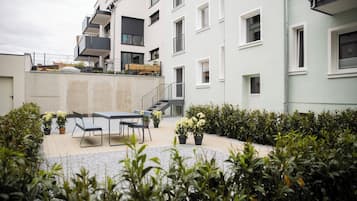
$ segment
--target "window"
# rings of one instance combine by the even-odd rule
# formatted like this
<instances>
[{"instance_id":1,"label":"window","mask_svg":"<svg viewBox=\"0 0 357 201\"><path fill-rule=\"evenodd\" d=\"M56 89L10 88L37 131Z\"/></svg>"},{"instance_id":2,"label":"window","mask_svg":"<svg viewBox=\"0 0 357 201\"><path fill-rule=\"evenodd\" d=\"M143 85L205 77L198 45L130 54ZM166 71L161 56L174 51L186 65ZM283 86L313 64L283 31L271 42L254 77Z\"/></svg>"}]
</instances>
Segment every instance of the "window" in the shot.
<instances>
[{"instance_id":1,"label":"window","mask_svg":"<svg viewBox=\"0 0 357 201\"><path fill-rule=\"evenodd\" d=\"M199 30L204 29L208 27L209 27L209 7L208 3L207 3L203 5L198 8L198 14L197 18L198 20L197 29Z\"/></svg>"},{"instance_id":2,"label":"window","mask_svg":"<svg viewBox=\"0 0 357 201\"><path fill-rule=\"evenodd\" d=\"M219 76L219 80L224 80L225 78L225 47L223 44L220 48L220 56L219 54L220 61Z\"/></svg>"},{"instance_id":3,"label":"window","mask_svg":"<svg viewBox=\"0 0 357 201\"><path fill-rule=\"evenodd\" d=\"M174 53L180 52L184 50L185 49L184 42L184 19L179 19L174 23L175 35L174 40L173 38L173 43Z\"/></svg>"},{"instance_id":4,"label":"window","mask_svg":"<svg viewBox=\"0 0 357 201\"><path fill-rule=\"evenodd\" d=\"M144 54L142 53L125 52L121 52L121 67L122 71L125 70L125 65L128 64L144 64Z\"/></svg>"},{"instance_id":5,"label":"window","mask_svg":"<svg viewBox=\"0 0 357 201\"><path fill-rule=\"evenodd\" d=\"M144 44L144 20L140 19L133 18L127 17L122 17L122 36L121 38L122 44L128 45L143 46Z\"/></svg>"},{"instance_id":6,"label":"window","mask_svg":"<svg viewBox=\"0 0 357 201\"><path fill-rule=\"evenodd\" d=\"M210 76L209 63L209 59L203 59L198 62L198 84L209 84L210 82Z\"/></svg>"},{"instance_id":7,"label":"window","mask_svg":"<svg viewBox=\"0 0 357 201\"><path fill-rule=\"evenodd\" d=\"M225 15L225 0L219 0L219 18L220 20L224 19Z\"/></svg>"},{"instance_id":8,"label":"window","mask_svg":"<svg viewBox=\"0 0 357 201\"><path fill-rule=\"evenodd\" d=\"M159 2L159 0L151 0L151 7L155 5L155 4Z\"/></svg>"},{"instance_id":9,"label":"window","mask_svg":"<svg viewBox=\"0 0 357 201\"><path fill-rule=\"evenodd\" d=\"M240 27L241 31L240 38L240 45L245 45L250 43L257 42L261 41L261 20L260 9L256 9L256 10L251 11L242 15L241 18Z\"/></svg>"},{"instance_id":10,"label":"window","mask_svg":"<svg viewBox=\"0 0 357 201\"><path fill-rule=\"evenodd\" d=\"M250 80L250 93L253 94L260 94L260 77L251 77Z\"/></svg>"},{"instance_id":11,"label":"window","mask_svg":"<svg viewBox=\"0 0 357 201\"><path fill-rule=\"evenodd\" d=\"M159 20L159 10L157 11L153 14L150 16L151 24L153 24Z\"/></svg>"},{"instance_id":12,"label":"window","mask_svg":"<svg viewBox=\"0 0 357 201\"><path fill-rule=\"evenodd\" d=\"M173 0L173 8L175 8L181 6L183 4L183 0Z\"/></svg>"},{"instance_id":13,"label":"window","mask_svg":"<svg viewBox=\"0 0 357 201\"><path fill-rule=\"evenodd\" d=\"M328 73L332 78L336 77L340 77L357 76L357 23L350 24L331 29L329 31L329 65Z\"/></svg>"},{"instance_id":14,"label":"window","mask_svg":"<svg viewBox=\"0 0 357 201\"><path fill-rule=\"evenodd\" d=\"M290 63L290 67L289 71L291 72L298 71L302 71L306 70L305 67L305 27L304 23L299 25L294 25L290 30L290 57L289 55Z\"/></svg>"},{"instance_id":15,"label":"window","mask_svg":"<svg viewBox=\"0 0 357 201\"><path fill-rule=\"evenodd\" d=\"M159 59L159 48L155 49L151 51L150 52L150 59L153 60Z\"/></svg>"},{"instance_id":16,"label":"window","mask_svg":"<svg viewBox=\"0 0 357 201\"><path fill-rule=\"evenodd\" d=\"M353 32L346 33L339 35L339 67L340 69L357 68L357 30Z\"/></svg>"}]
</instances>

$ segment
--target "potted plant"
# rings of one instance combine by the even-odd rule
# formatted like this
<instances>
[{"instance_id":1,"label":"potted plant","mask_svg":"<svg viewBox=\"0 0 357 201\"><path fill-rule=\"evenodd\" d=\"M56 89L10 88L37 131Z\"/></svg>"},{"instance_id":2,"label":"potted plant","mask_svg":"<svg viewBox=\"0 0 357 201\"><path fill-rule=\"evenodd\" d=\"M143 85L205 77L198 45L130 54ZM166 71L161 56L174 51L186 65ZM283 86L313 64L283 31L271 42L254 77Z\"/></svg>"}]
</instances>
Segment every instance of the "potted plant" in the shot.
<instances>
[{"instance_id":1,"label":"potted plant","mask_svg":"<svg viewBox=\"0 0 357 201\"><path fill-rule=\"evenodd\" d=\"M186 141L188 136L188 132L190 127L192 123L192 120L185 117L176 122L176 125L175 132L179 140L179 143L182 144L186 144Z\"/></svg>"},{"instance_id":2,"label":"potted plant","mask_svg":"<svg viewBox=\"0 0 357 201\"><path fill-rule=\"evenodd\" d=\"M204 128L206 123L205 116L204 114L200 112L201 113L196 113L198 114L190 119L192 119L192 123L191 130L193 134L196 146L197 145L202 145L203 136Z\"/></svg>"},{"instance_id":3,"label":"potted plant","mask_svg":"<svg viewBox=\"0 0 357 201\"><path fill-rule=\"evenodd\" d=\"M42 116L43 130L45 135L50 135L52 126L52 122L53 116L54 114L51 112L44 112L46 113Z\"/></svg>"},{"instance_id":4,"label":"potted plant","mask_svg":"<svg viewBox=\"0 0 357 201\"><path fill-rule=\"evenodd\" d=\"M140 114L143 115L143 123L144 127L149 127L150 121L150 117L144 113L146 112L142 110L141 112L140 110Z\"/></svg>"},{"instance_id":5,"label":"potted plant","mask_svg":"<svg viewBox=\"0 0 357 201\"><path fill-rule=\"evenodd\" d=\"M67 118L67 113L62 111L58 111L56 115L57 115L57 120L56 122L58 126L60 133L61 134L65 134L65 125L67 120L66 116Z\"/></svg>"},{"instance_id":6,"label":"potted plant","mask_svg":"<svg viewBox=\"0 0 357 201\"><path fill-rule=\"evenodd\" d=\"M154 128L158 128L159 126L159 124L161 120L162 116L162 112L160 111L153 111L152 116L154 127Z\"/></svg>"}]
</instances>

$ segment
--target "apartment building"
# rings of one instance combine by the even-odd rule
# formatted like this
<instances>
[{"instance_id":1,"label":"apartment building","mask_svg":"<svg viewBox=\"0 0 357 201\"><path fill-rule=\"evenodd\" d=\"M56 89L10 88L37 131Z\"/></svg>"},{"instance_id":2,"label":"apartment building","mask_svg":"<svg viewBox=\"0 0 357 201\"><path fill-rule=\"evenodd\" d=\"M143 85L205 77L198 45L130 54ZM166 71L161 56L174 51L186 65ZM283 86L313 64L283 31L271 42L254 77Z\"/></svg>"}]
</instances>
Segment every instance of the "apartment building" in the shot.
<instances>
[{"instance_id":1,"label":"apartment building","mask_svg":"<svg viewBox=\"0 0 357 201\"><path fill-rule=\"evenodd\" d=\"M174 113L182 113L184 109L193 104L218 104L229 103L250 109L266 109L271 111L290 112L297 110L303 112L341 109L357 107L356 35L357 11L357 1L346 0L211 0L98 0L95 6L95 15L85 19L85 24L96 27L96 32L87 33L84 28L83 34L101 38L109 37L109 45L94 54L96 64L117 71L124 70L124 64L160 62L167 85L159 86L157 91L169 89L171 99L185 101L172 104ZM84 52L79 51L78 58L89 58L90 51Z\"/></svg>"}]
</instances>

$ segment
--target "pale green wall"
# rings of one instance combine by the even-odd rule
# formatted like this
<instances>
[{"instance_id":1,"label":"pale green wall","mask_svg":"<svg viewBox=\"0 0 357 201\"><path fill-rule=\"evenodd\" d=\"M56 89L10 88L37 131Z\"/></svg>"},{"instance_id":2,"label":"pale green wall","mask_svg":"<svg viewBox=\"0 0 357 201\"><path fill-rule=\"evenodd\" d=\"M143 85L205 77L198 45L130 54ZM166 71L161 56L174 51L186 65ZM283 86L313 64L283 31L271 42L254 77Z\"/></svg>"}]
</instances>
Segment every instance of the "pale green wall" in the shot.
<instances>
[{"instance_id":1,"label":"pale green wall","mask_svg":"<svg viewBox=\"0 0 357 201\"><path fill-rule=\"evenodd\" d=\"M307 58L307 74L303 75L299 75L289 76L289 112L296 110L303 112L311 110L317 112L325 110L332 110L349 108L357 108L357 77L345 78L329 79L327 75L328 71L328 29L357 21L357 9L352 10L332 16L327 15L314 11L309 8L309 2L306 0L289 0L289 24L292 25L302 23L306 23L306 30Z\"/></svg>"}]
</instances>

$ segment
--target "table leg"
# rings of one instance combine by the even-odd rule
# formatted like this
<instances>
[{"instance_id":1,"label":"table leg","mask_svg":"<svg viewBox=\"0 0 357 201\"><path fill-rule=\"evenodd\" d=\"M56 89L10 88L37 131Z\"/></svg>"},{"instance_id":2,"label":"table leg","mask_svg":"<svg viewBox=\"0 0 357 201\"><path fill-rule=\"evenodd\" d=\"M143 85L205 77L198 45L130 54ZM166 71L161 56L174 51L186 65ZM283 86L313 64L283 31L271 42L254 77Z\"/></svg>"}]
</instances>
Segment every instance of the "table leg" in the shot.
<instances>
[{"instance_id":1,"label":"table leg","mask_svg":"<svg viewBox=\"0 0 357 201\"><path fill-rule=\"evenodd\" d=\"M109 138L109 144L111 147L111 137L110 132L111 134L110 129L111 131L110 126L110 119L108 119L108 124Z\"/></svg>"}]
</instances>

